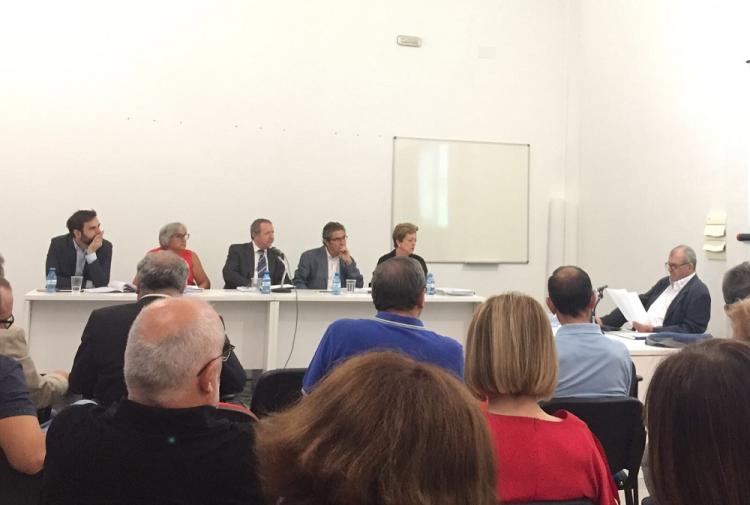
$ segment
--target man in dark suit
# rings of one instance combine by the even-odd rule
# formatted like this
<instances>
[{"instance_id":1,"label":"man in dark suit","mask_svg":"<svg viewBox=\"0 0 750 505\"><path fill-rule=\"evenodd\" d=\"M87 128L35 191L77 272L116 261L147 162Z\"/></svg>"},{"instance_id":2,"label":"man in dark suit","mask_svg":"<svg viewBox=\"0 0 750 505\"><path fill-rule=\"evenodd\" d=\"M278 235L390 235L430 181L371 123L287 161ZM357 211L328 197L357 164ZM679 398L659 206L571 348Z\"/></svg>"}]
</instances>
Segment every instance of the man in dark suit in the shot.
<instances>
[{"instance_id":1,"label":"man in dark suit","mask_svg":"<svg viewBox=\"0 0 750 505\"><path fill-rule=\"evenodd\" d=\"M223 270L223 277L225 281L224 289L235 289L241 286L250 286L253 279L262 280L264 271L269 270L272 285L282 284L282 276L289 283L290 279L285 267L284 254L276 248L272 247L274 240L274 229L270 219L258 218L251 225L251 242L230 245L226 261Z\"/></svg>"},{"instance_id":2,"label":"man in dark suit","mask_svg":"<svg viewBox=\"0 0 750 505\"><path fill-rule=\"evenodd\" d=\"M94 310L91 314L84 330L69 378L70 391L82 394L84 398L93 399L104 405L114 403L127 395L123 372L124 354L129 332L133 322L145 306L157 300L181 295L184 289L188 273L187 263L171 251L159 251L146 255L137 266L138 290L138 299L136 303L112 306ZM220 387L222 395L234 394L243 390L247 375L233 351L222 368Z\"/></svg>"},{"instance_id":3,"label":"man in dark suit","mask_svg":"<svg viewBox=\"0 0 750 505\"><path fill-rule=\"evenodd\" d=\"M348 249L346 231L343 225L337 222L329 222L324 227L322 232L323 246L306 251L301 256L294 277L294 284L297 288L306 289L330 289L334 273L339 272L341 285L345 285L347 279L355 279L357 287L363 287L363 277Z\"/></svg>"},{"instance_id":4,"label":"man in dark suit","mask_svg":"<svg viewBox=\"0 0 750 505\"><path fill-rule=\"evenodd\" d=\"M697 259L693 249L685 245L680 245L673 248L665 265L669 275L661 279L647 292L639 296L648 315L650 322L632 322L634 330L646 333L661 332L702 333L706 330L710 317L711 298L706 285L697 277L695 270ZM620 328L626 321L620 309L616 309L600 319L605 326Z\"/></svg>"},{"instance_id":5,"label":"man in dark suit","mask_svg":"<svg viewBox=\"0 0 750 505\"><path fill-rule=\"evenodd\" d=\"M67 221L68 234L52 238L47 254L45 275L51 267L56 269L57 289L70 289L70 276L83 276L83 287L99 287L108 285L110 278L110 268L112 256L112 244L103 238L103 231L100 227L100 223L94 210L78 210Z\"/></svg>"}]
</instances>

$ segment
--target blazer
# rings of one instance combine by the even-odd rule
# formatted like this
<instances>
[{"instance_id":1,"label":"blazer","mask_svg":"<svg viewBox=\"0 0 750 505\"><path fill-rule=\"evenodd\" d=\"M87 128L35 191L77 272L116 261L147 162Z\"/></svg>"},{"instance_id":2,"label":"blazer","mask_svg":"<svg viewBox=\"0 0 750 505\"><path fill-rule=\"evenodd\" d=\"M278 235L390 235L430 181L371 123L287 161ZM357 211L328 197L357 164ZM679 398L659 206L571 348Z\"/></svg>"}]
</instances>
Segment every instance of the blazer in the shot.
<instances>
[{"instance_id":1,"label":"blazer","mask_svg":"<svg viewBox=\"0 0 750 505\"><path fill-rule=\"evenodd\" d=\"M309 250L302 253L295 273L293 282L295 287L303 289L327 289L328 275L328 260L325 245L321 247ZM342 286L344 286L347 279L356 279L356 287L363 287L363 276L359 271L354 260L347 265L343 260L339 259L339 270Z\"/></svg>"},{"instance_id":2,"label":"blazer","mask_svg":"<svg viewBox=\"0 0 750 505\"><path fill-rule=\"evenodd\" d=\"M707 287L696 275L682 288L667 309L662 327L654 327L654 332L699 333L705 332L710 318L711 297ZM661 279L647 292L638 296L647 310L670 284L668 276ZM619 309L616 309L609 314L601 318L603 325L618 328L627 321Z\"/></svg>"},{"instance_id":3,"label":"blazer","mask_svg":"<svg viewBox=\"0 0 750 505\"><path fill-rule=\"evenodd\" d=\"M252 243L234 244L230 245L225 263L222 271L225 284L223 289L235 289L240 286L249 286L255 274L256 266L255 260L256 260ZM271 279L271 283L275 285L282 284L282 278L285 270L281 252L277 248L269 247L266 252L268 267ZM291 283L290 273L286 273L285 279Z\"/></svg>"},{"instance_id":4,"label":"blazer","mask_svg":"<svg viewBox=\"0 0 750 505\"><path fill-rule=\"evenodd\" d=\"M83 331L80 344L75 356L69 379L71 392L82 394L85 399L93 399L102 405L107 406L127 396L123 370L125 349L130 328L133 322L144 307L162 297L146 295L135 303L111 306L93 310ZM244 389L246 378L245 371L233 351L228 361L223 363L220 379L220 395L237 394Z\"/></svg>"},{"instance_id":5,"label":"blazer","mask_svg":"<svg viewBox=\"0 0 750 505\"><path fill-rule=\"evenodd\" d=\"M421 256L411 253L409 257L418 261L426 277L428 272L425 260ZM392 258L396 257L395 249L390 252L382 256L378 259L377 264L378 265Z\"/></svg>"},{"instance_id":6,"label":"blazer","mask_svg":"<svg viewBox=\"0 0 750 505\"><path fill-rule=\"evenodd\" d=\"M67 234L52 238L49 247L46 260L45 276L53 266L56 270L58 289L70 289L70 277L75 275L76 269L76 251L71 234ZM108 286L110 278L110 270L113 248L112 243L104 239L102 245L96 252L97 260L90 264L84 261L83 278L85 288L87 281L91 280L95 287Z\"/></svg>"}]
</instances>

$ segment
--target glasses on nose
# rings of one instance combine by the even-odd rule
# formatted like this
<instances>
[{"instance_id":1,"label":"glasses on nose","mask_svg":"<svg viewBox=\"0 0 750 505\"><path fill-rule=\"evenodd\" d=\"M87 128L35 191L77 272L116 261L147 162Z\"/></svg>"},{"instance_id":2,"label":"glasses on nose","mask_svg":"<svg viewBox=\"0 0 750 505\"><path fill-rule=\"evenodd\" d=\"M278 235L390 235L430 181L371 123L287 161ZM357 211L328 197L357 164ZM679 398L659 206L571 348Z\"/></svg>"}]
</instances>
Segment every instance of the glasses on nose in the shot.
<instances>
[{"instance_id":1,"label":"glasses on nose","mask_svg":"<svg viewBox=\"0 0 750 505\"><path fill-rule=\"evenodd\" d=\"M7 329L9 329L14 322L14 315L11 314L7 319L0 320L0 328Z\"/></svg>"},{"instance_id":2,"label":"glasses on nose","mask_svg":"<svg viewBox=\"0 0 750 505\"><path fill-rule=\"evenodd\" d=\"M674 270L675 270L683 266L689 264L687 263L683 263L679 264L667 262L664 263L665 268L668 272Z\"/></svg>"},{"instance_id":3,"label":"glasses on nose","mask_svg":"<svg viewBox=\"0 0 750 505\"><path fill-rule=\"evenodd\" d=\"M345 235L341 237L333 237L329 239L327 239L331 242L342 242L346 240L347 240L348 236L346 235Z\"/></svg>"},{"instance_id":4,"label":"glasses on nose","mask_svg":"<svg viewBox=\"0 0 750 505\"><path fill-rule=\"evenodd\" d=\"M206 369L211 363L217 359L221 358L223 362L227 362L232 352L236 347L230 343L228 338L225 334L225 339L221 354L209 360L199 371L195 376L200 376Z\"/></svg>"},{"instance_id":5,"label":"glasses on nose","mask_svg":"<svg viewBox=\"0 0 750 505\"><path fill-rule=\"evenodd\" d=\"M190 238L190 234L188 233L178 233L173 235L173 238L184 239L186 240Z\"/></svg>"}]
</instances>

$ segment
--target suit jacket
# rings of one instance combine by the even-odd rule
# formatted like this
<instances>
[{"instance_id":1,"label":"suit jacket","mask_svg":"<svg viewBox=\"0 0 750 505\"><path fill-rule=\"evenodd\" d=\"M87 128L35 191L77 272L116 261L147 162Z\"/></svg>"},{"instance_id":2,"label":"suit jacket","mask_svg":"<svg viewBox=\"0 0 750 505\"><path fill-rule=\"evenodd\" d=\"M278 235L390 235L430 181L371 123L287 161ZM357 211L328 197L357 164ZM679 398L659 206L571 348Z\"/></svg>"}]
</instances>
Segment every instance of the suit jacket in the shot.
<instances>
[{"instance_id":1,"label":"suit jacket","mask_svg":"<svg viewBox=\"0 0 750 505\"><path fill-rule=\"evenodd\" d=\"M34 363L29 354L24 331L21 327L12 327L8 329L0 329L0 354L14 359L21 364L26 381L33 401L37 409L41 409L50 406L65 395L68 389L68 381L64 376L54 373L48 373L42 376L38 373Z\"/></svg>"},{"instance_id":2,"label":"suit jacket","mask_svg":"<svg viewBox=\"0 0 750 505\"><path fill-rule=\"evenodd\" d=\"M71 392L82 394L85 399L93 399L105 406L109 405L128 395L123 372L124 362L124 354L131 325L143 308L161 297L153 296L145 296L135 303L111 306L92 311L81 337L81 343L77 351L69 378ZM234 394L243 390L247 375L233 351L228 361L223 364L220 381L220 395Z\"/></svg>"},{"instance_id":3,"label":"suit jacket","mask_svg":"<svg viewBox=\"0 0 750 505\"><path fill-rule=\"evenodd\" d=\"M76 267L76 250L71 236L67 234L52 238L47 252L45 277L51 267L56 268L57 282L57 289L70 289L70 277L75 275ZM102 245L96 252L97 260L90 264L84 261L83 278L85 288L87 280L91 280L95 287L108 286L110 278L110 270L113 246L111 242L104 240Z\"/></svg>"},{"instance_id":4,"label":"suit jacket","mask_svg":"<svg viewBox=\"0 0 750 505\"><path fill-rule=\"evenodd\" d=\"M325 246L303 252L300 258L293 282L297 288L308 289L326 289L328 280L328 259ZM352 259L351 263L347 265L343 260L339 259L339 270L342 286L344 286L347 279L356 279L356 287L363 287L363 277L357 267L356 262Z\"/></svg>"},{"instance_id":5,"label":"suit jacket","mask_svg":"<svg viewBox=\"0 0 750 505\"><path fill-rule=\"evenodd\" d=\"M223 277L225 281L224 289L234 289L240 286L250 286L256 270L256 256L251 242L247 243L237 244L230 245L225 264L223 268ZM282 277L285 271L280 251L272 247L266 250L268 268L271 279L271 283L275 285L282 284ZM285 278L287 282L291 282L288 272Z\"/></svg>"},{"instance_id":6,"label":"suit jacket","mask_svg":"<svg viewBox=\"0 0 750 505\"><path fill-rule=\"evenodd\" d=\"M707 287L696 275L682 288L666 310L663 326L653 328L655 332L702 333L706 330L710 317L711 298ZM668 276L661 279L647 292L638 296L647 310L670 284ZM619 309L616 309L609 314L601 318L604 325L618 328L627 321Z\"/></svg>"}]
</instances>

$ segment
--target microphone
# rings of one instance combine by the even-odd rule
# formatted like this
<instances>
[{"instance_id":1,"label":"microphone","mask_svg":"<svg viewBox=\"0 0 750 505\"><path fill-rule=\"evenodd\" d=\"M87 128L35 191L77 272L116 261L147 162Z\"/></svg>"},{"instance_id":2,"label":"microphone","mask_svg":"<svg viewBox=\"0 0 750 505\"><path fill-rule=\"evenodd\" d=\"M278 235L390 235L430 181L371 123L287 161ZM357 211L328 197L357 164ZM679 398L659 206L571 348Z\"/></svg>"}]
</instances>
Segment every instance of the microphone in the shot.
<instances>
[{"instance_id":1,"label":"microphone","mask_svg":"<svg viewBox=\"0 0 750 505\"><path fill-rule=\"evenodd\" d=\"M281 285L283 285L285 277L291 281L291 278L289 274L291 268L285 255L282 251L275 247L272 247L271 250L275 252L278 260L283 264L284 270L281 279Z\"/></svg>"},{"instance_id":2,"label":"microphone","mask_svg":"<svg viewBox=\"0 0 750 505\"><path fill-rule=\"evenodd\" d=\"M746 242L750 241L750 233L739 233L736 235L736 239L741 242Z\"/></svg>"},{"instance_id":3,"label":"microphone","mask_svg":"<svg viewBox=\"0 0 750 505\"><path fill-rule=\"evenodd\" d=\"M592 321L594 321L596 316L596 308L603 298L605 289L608 288L608 285L603 285L603 286L596 288L597 295L597 299L595 304L592 310Z\"/></svg>"},{"instance_id":4,"label":"microphone","mask_svg":"<svg viewBox=\"0 0 750 505\"><path fill-rule=\"evenodd\" d=\"M608 285L603 285L603 286L596 288L596 290L600 299L604 296L603 295L604 290L608 288Z\"/></svg>"}]
</instances>

